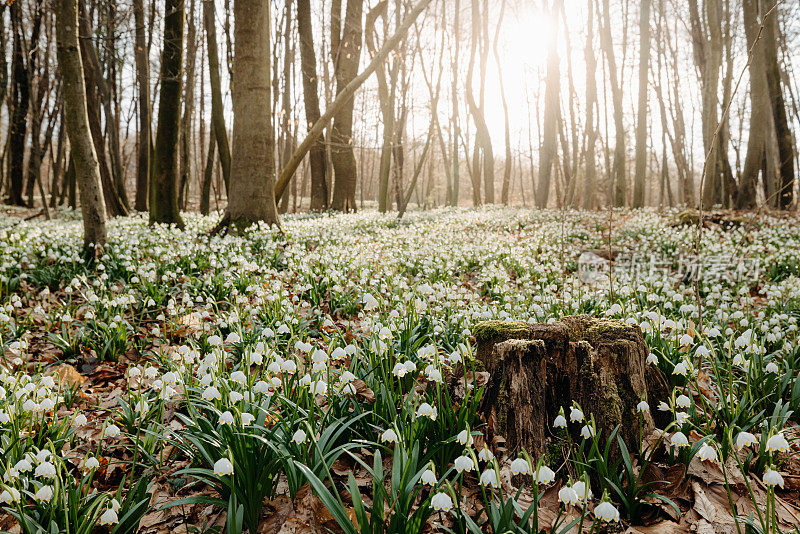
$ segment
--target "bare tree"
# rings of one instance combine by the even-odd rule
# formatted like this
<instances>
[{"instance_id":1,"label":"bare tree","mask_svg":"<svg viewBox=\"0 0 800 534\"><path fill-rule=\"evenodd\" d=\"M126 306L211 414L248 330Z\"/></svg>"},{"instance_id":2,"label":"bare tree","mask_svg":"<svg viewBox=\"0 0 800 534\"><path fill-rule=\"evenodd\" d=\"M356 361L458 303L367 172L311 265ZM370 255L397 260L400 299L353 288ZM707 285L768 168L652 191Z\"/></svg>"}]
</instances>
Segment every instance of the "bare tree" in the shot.
<instances>
[{"instance_id":1,"label":"bare tree","mask_svg":"<svg viewBox=\"0 0 800 534\"><path fill-rule=\"evenodd\" d=\"M94 246L106 244L106 216L97 157L95 153L88 122L83 69L78 37L78 0L55 0L56 11L57 55L63 82L64 114L65 125L72 149L71 159L74 164L80 196L84 228L84 252L88 255Z\"/></svg>"},{"instance_id":2,"label":"bare tree","mask_svg":"<svg viewBox=\"0 0 800 534\"><path fill-rule=\"evenodd\" d=\"M634 184L633 207L639 208L644 206L645 196L645 187L647 164L648 81L650 50L650 0L642 0L640 7L640 43L639 86L636 134L636 159Z\"/></svg>"}]
</instances>

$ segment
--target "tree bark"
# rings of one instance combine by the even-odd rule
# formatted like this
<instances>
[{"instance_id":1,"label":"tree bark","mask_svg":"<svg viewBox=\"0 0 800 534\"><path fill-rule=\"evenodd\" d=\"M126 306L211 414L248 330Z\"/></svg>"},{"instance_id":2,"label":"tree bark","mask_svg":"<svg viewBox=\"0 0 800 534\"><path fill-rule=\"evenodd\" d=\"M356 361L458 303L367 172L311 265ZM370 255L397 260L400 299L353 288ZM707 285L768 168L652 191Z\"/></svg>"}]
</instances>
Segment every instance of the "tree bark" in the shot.
<instances>
[{"instance_id":1,"label":"tree bark","mask_svg":"<svg viewBox=\"0 0 800 534\"><path fill-rule=\"evenodd\" d=\"M142 212L147 210L151 155L152 151L151 131L150 87L148 46L145 31L145 17L143 0L133 0L133 6L135 30L134 55L137 79L139 124L137 164L136 193L134 207L136 211Z\"/></svg>"},{"instance_id":2,"label":"tree bark","mask_svg":"<svg viewBox=\"0 0 800 534\"><path fill-rule=\"evenodd\" d=\"M106 240L106 216L97 158L89 129L82 61L78 38L78 0L56 0L57 55L63 81L64 115L65 124L71 147L71 159L74 165L80 196L84 227L84 252L89 252L92 246L103 245Z\"/></svg>"},{"instance_id":3,"label":"tree bark","mask_svg":"<svg viewBox=\"0 0 800 534\"><path fill-rule=\"evenodd\" d=\"M640 53L637 124L636 133L636 152L633 207L640 208L644 206L647 163L647 132L648 110L648 83L650 48L650 0L642 0L640 7Z\"/></svg>"},{"instance_id":4,"label":"tree bark","mask_svg":"<svg viewBox=\"0 0 800 534\"><path fill-rule=\"evenodd\" d=\"M178 145L180 130L180 100L181 96L184 30L184 0L166 0L165 4L163 49L161 67L161 87L152 177L150 187L150 223L174 224L182 229L184 225L178 206Z\"/></svg>"},{"instance_id":5,"label":"tree bark","mask_svg":"<svg viewBox=\"0 0 800 534\"><path fill-rule=\"evenodd\" d=\"M307 127L311 128L320 118L320 111L318 91L318 83L311 17L310 0L298 0L297 8L298 31L300 43L301 66ZM312 211L325 211L328 207L329 193L325 177L327 164L324 141L324 134L320 134L314 141L309 154L311 182L310 201Z\"/></svg>"},{"instance_id":6,"label":"tree bark","mask_svg":"<svg viewBox=\"0 0 800 534\"><path fill-rule=\"evenodd\" d=\"M356 211L355 193L357 180L357 166L352 143L354 99L350 99L334 116L331 140L332 144L331 155L335 178L332 203L332 209L345 212ZM362 38L362 22L363 0L348 0L342 35L336 34L331 40L337 86L337 95L343 92L349 83L356 77L361 54ZM338 29L338 25L332 25L332 32Z\"/></svg>"},{"instance_id":7,"label":"tree bark","mask_svg":"<svg viewBox=\"0 0 800 534\"><path fill-rule=\"evenodd\" d=\"M213 0L203 0L204 20L207 41L209 68L212 102L212 127L216 140L217 150L222 170L226 190L228 192L231 169L231 153L225 123L221 88L219 55L216 34L215 9Z\"/></svg>"},{"instance_id":8,"label":"tree bark","mask_svg":"<svg viewBox=\"0 0 800 534\"><path fill-rule=\"evenodd\" d=\"M220 226L231 225L237 230L260 221L278 225L279 221L275 199L275 140L270 107L271 89L270 11L268 3L261 0L234 0L234 47L232 88L233 106L233 151L229 203Z\"/></svg>"},{"instance_id":9,"label":"tree bark","mask_svg":"<svg viewBox=\"0 0 800 534\"><path fill-rule=\"evenodd\" d=\"M586 145L585 156L585 170L583 200L583 209L593 209L595 205L595 185L596 175L595 148L597 137L597 131L595 125L595 110L597 106L596 70L597 64L593 46L594 24L594 0L588 0L587 30L586 45L584 53L586 69L586 114L585 141Z\"/></svg>"},{"instance_id":10,"label":"tree bark","mask_svg":"<svg viewBox=\"0 0 800 534\"><path fill-rule=\"evenodd\" d=\"M7 202L13 205L24 206L23 192L24 186L24 164L25 142L27 135L27 117L29 105L29 79L26 61L27 52L24 45L22 33L22 9L21 2L15 2L10 5L10 15L12 30L11 90L9 106L9 138L8 143L9 161L8 165L9 181L9 194Z\"/></svg>"},{"instance_id":11,"label":"tree bark","mask_svg":"<svg viewBox=\"0 0 800 534\"><path fill-rule=\"evenodd\" d=\"M548 204L551 185L552 170L556 159L557 140L560 116L560 76L559 59L557 47L557 34L554 33L548 46L545 98L545 116L542 137L536 195L536 205L540 208L546 208ZM555 6L552 14L555 15Z\"/></svg>"},{"instance_id":12,"label":"tree bark","mask_svg":"<svg viewBox=\"0 0 800 534\"><path fill-rule=\"evenodd\" d=\"M184 111L181 130L180 171L180 179L178 203L181 208L185 208L190 185L192 181L193 143L193 123L195 92L195 68L197 47L194 0L189 0L189 12L187 28L186 82L185 86Z\"/></svg>"},{"instance_id":13,"label":"tree bark","mask_svg":"<svg viewBox=\"0 0 800 534\"><path fill-rule=\"evenodd\" d=\"M611 86L614 111L615 143L612 179L614 185L613 192L613 201L615 206L622 207L626 205L627 195L625 132L623 118L624 113L622 88L618 78L617 64L613 44L611 30L609 0L604 0L603 17L603 27L601 33L601 43L608 62L609 82Z\"/></svg>"}]
</instances>

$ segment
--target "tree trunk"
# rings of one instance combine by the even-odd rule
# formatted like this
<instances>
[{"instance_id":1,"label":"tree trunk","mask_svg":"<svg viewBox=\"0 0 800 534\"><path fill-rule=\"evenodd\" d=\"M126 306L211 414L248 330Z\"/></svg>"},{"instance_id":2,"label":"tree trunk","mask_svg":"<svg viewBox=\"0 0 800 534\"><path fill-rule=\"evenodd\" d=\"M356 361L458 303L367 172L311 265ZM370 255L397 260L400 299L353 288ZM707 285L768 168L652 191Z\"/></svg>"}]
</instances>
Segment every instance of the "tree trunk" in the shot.
<instances>
[{"instance_id":1,"label":"tree trunk","mask_svg":"<svg viewBox=\"0 0 800 534\"><path fill-rule=\"evenodd\" d=\"M145 32L145 17L143 0L133 0L133 5L135 29L134 57L137 77L139 122L138 143L135 210L142 212L147 210L151 155L152 150L151 129L150 87L148 47Z\"/></svg>"},{"instance_id":2,"label":"tree trunk","mask_svg":"<svg viewBox=\"0 0 800 534\"><path fill-rule=\"evenodd\" d=\"M307 124L309 128L320 119L320 111L318 91L318 81L316 69L316 56L314 48L310 0L298 0L297 8L298 31L300 43L301 66L304 96L304 104ZM327 164L324 141L324 135L320 134L316 139L310 150L309 157L310 163L311 185L311 211L325 211L328 207L329 193L325 177Z\"/></svg>"},{"instance_id":3,"label":"tree trunk","mask_svg":"<svg viewBox=\"0 0 800 534\"><path fill-rule=\"evenodd\" d=\"M560 76L559 59L557 47L557 34L555 29L548 46L547 66L545 94L545 116L542 137L536 195L536 205L540 208L546 208L548 204L551 185L552 171L556 159L557 143L560 115Z\"/></svg>"},{"instance_id":4,"label":"tree trunk","mask_svg":"<svg viewBox=\"0 0 800 534\"><path fill-rule=\"evenodd\" d=\"M180 105L182 78L184 14L184 0L166 0L165 4L163 52L161 66L161 88L156 136L152 178L150 186L150 223L174 224L182 229L184 224L179 211L177 192L178 180L178 145L180 130Z\"/></svg>"},{"instance_id":5,"label":"tree trunk","mask_svg":"<svg viewBox=\"0 0 800 534\"><path fill-rule=\"evenodd\" d=\"M216 139L216 143L223 175L226 191L229 191L229 184L231 169L231 155L225 123L221 87L219 57L216 33L215 11L213 0L203 0L204 23L207 39L208 56L212 103L212 129Z\"/></svg>"},{"instance_id":6,"label":"tree trunk","mask_svg":"<svg viewBox=\"0 0 800 534\"><path fill-rule=\"evenodd\" d=\"M55 0L56 12L57 50L59 66L63 81L64 119L71 147L71 159L74 165L80 196L84 227L84 252L89 252L92 246L103 245L106 240L105 209L97 159L89 128L83 70L78 38L78 0Z\"/></svg>"},{"instance_id":7,"label":"tree trunk","mask_svg":"<svg viewBox=\"0 0 800 534\"><path fill-rule=\"evenodd\" d=\"M644 200L647 164L647 131L648 109L648 81L650 50L650 0L642 0L640 8L640 53L637 124L636 133L636 154L633 205L634 209L644 207Z\"/></svg>"},{"instance_id":8,"label":"tree trunk","mask_svg":"<svg viewBox=\"0 0 800 534\"><path fill-rule=\"evenodd\" d=\"M611 86L614 111L615 143L612 178L614 185L614 205L618 207L626 206L627 188L626 165L625 132L623 118L624 113L622 88L618 78L617 64L612 39L611 29L609 0L604 0L603 18L604 22L601 34L602 47L608 62L609 82Z\"/></svg>"},{"instance_id":9,"label":"tree trunk","mask_svg":"<svg viewBox=\"0 0 800 534\"><path fill-rule=\"evenodd\" d=\"M352 144L354 99L350 99L334 116L331 140L332 144L331 156L335 179L332 203L332 209L340 211L356 211L355 193L357 181L357 165ZM337 94L341 93L356 76L361 53L362 37L362 22L363 0L348 0L346 10L343 33L333 36L331 43L334 60L337 88ZM332 24L332 32L339 29L337 25Z\"/></svg>"},{"instance_id":10,"label":"tree trunk","mask_svg":"<svg viewBox=\"0 0 800 534\"><path fill-rule=\"evenodd\" d=\"M184 90L184 112L182 121L180 159L180 180L178 202L181 209L185 208L190 185L192 181L193 143L193 119L194 111L195 67L197 48L195 17L194 8L195 4L194 0L189 0L189 11L187 27L186 62L186 82Z\"/></svg>"},{"instance_id":11,"label":"tree trunk","mask_svg":"<svg viewBox=\"0 0 800 534\"><path fill-rule=\"evenodd\" d=\"M233 225L236 230L261 221L278 225L279 221L275 199L275 137L270 110L271 82L270 17L269 4L260 0L234 0L234 49L232 86L233 108L233 150L229 202L226 212L220 225Z\"/></svg>"},{"instance_id":12,"label":"tree trunk","mask_svg":"<svg viewBox=\"0 0 800 534\"><path fill-rule=\"evenodd\" d=\"M26 205L23 198L24 180L24 165L25 143L27 135L27 117L29 105L29 79L26 61L27 52L23 43L22 10L21 2L15 2L10 5L10 14L13 36L11 70L11 92L9 106L9 139L8 143L9 161L8 167L9 179L9 195L7 200L9 204L21 206Z\"/></svg>"},{"instance_id":13,"label":"tree trunk","mask_svg":"<svg viewBox=\"0 0 800 534\"><path fill-rule=\"evenodd\" d=\"M595 185L596 175L595 148L597 137L597 131L595 127L595 110L597 106L596 71L597 64L593 46L594 24L594 0L588 0L587 30L586 45L584 54L586 67L586 130L585 170L583 200L583 209L593 209L595 205Z\"/></svg>"}]
</instances>

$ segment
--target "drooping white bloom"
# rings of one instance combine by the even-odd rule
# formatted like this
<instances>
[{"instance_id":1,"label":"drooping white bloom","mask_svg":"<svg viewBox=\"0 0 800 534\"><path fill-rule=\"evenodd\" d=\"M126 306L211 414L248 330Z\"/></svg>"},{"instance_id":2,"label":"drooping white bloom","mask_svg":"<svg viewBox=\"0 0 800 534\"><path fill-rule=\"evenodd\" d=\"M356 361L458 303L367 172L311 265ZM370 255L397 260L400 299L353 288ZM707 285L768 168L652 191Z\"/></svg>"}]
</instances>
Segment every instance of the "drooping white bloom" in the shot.
<instances>
[{"instance_id":1,"label":"drooping white bloom","mask_svg":"<svg viewBox=\"0 0 800 534\"><path fill-rule=\"evenodd\" d=\"M431 504L434 510L437 511L449 512L453 506L453 502L451 498L448 494L443 492L439 492L432 497Z\"/></svg>"},{"instance_id":2,"label":"drooping white bloom","mask_svg":"<svg viewBox=\"0 0 800 534\"><path fill-rule=\"evenodd\" d=\"M481 474L480 479L480 484L484 486L490 486L494 488L499 487L499 479L497 473L495 469L491 468L486 470Z\"/></svg>"},{"instance_id":3,"label":"drooping white bloom","mask_svg":"<svg viewBox=\"0 0 800 534\"><path fill-rule=\"evenodd\" d=\"M422 403L418 408L416 413L417 417L427 417L432 420L436 420L438 414L437 409L433 407L427 403Z\"/></svg>"},{"instance_id":4,"label":"drooping white bloom","mask_svg":"<svg viewBox=\"0 0 800 534\"><path fill-rule=\"evenodd\" d=\"M743 432L738 433L736 440L736 446L737 450L741 450L745 447L753 445L757 443L757 439L755 435L749 432Z\"/></svg>"},{"instance_id":5,"label":"drooping white bloom","mask_svg":"<svg viewBox=\"0 0 800 534\"><path fill-rule=\"evenodd\" d=\"M526 475L531 473L530 463L524 458L516 458L511 462L510 469L513 475Z\"/></svg>"},{"instance_id":6,"label":"drooping white bloom","mask_svg":"<svg viewBox=\"0 0 800 534\"><path fill-rule=\"evenodd\" d=\"M52 463L48 462L44 462L37 466L35 470L34 475L38 477L49 478L54 478L56 474L56 468Z\"/></svg>"},{"instance_id":7,"label":"drooping white bloom","mask_svg":"<svg viewBox=\"0 0 800 534\"><path fill-rule=\"evenodd\" d=\"M103 433L103 438L112 438L117 437L120 433L120 428L116 425L112 423L106 427Z\"/></svg>"},{"instance_id":8,"label":"drooping white bloom","mask_svg":"<svg viewBox=\"0 0 800 534\"><path fill-rule=\"evenodd\" d=\"M393 443L398 441L398 437L395 431L391 428L384 431L381 436L381 441L387 442L389 443Z\"/></svg>"},{"instance_id":9,"label":"drooping white bloom","mask_svg":"<svg viewBox=\"0 0 800 534\"><path fill-rule=\"evenodd\" d=\"M53 491L52 487L48 485L44 485L35 493L34 497L37 502L48 502L52 499Z\"/></svg>"},{"instance_id":10,"label":"drooping white bloom","mask_svg":"<svg viewBox=\"0 0 800 534\"><path fill-rule=\"evenodd\" d=\"M593 426L591 425L584 425L581 430L581 434L584 439L588 439L594 436L595 435L595 431Z\"/></svg>"},{"instance_id":11,"label":"drooping white bloom","mask_svg":"<svg viewBox=\"0 0 800 534\"><path fill-rule=\"evenodd\" d=\"M573 422L582 422L584 419L584 413L579 409L574 406L572 408L571 406L570 417L570 421Z\"/></svg>"},{"instance_id":12,"label":"drooping white bloom","mask_svg":"<svg viewBox=\"0 0 800 534\"><path fill-rule=\"evenodd\" d=\"M777 471L771 467L766 470L764 474L763 479L764 484L771 487L774 486L784 487L784 480L781 474Z\"/></svg>"},{"instance_id":13,"label":"drooping white bloom","mask_svg":"<svg viewBox=\"0 0 800 534\"><path fill-rule=\"evenodd\" d=\"M566 485L560 489L558 493L558 501L566 506L576 505L579 499L578 495L572 487Z\"/></svg>"},{"instance_id":14,"label":"drooping white bloom","mask_svg":"<svg viewBox=\"0 0 800 534\"><path fill-rule=\"evenodd\" d=\"M301 444L305 442L307 438L307 436L306 432L302 429L298 429L293 435L292 437L292 441L297 444Z\"/></svg>"},{"instance_id":15,"label":"drooping white bloom","mask_svg":"<svg viewBox=\"0 0 800 534\"><path fill-rule=\"evenodd\" d=\"M436 484L437 480L435 473L432 469L427 469L422 475L420 480L423 484L432 486Z\"/></svg>"},{"instance_id":16,"label":"drooping white bloom","mask_svg":"<svg viewBox=\"0 0 800 534\"><path fill-rule=\"evenodd\" d=\"M691 401L689 397L683 394L682 394L676 398L676 406L680 408L687 408L691 405Z\"/></svg>"},{"instance_id":17,"label":"drooping white bloom","mask_svg":"<svg viewBox=\"0 0 800 534\"><path fill-rule=\"evenodd\" d=\"M20 498L20 493L17 489L13 488L8 488L0 493L0 503L9 504L18 501Z\"/></svg>"},{"instance_id":18,"label":"drooping white bloom","mask_svg":"<svg viewBox=\"0 0 800 534\"><path fill-rule=\"evenodd\" d=\"M643 400L638 403L636 408L639 413L646 413L650 411L650 409L649 404L645 401Z\"/></svg>"},{"instance_id":19,"label":"drooping white bloom","mask_svg":"<svg viewBox=\"0 0 800 534\"><path fill-rule=\"evenodd\" d=\"M647 365L648 364L652 364L654 365L658 363L658 357L655 353L651 352L650 352L646 360Z\"/></svg>"},{"instance_id":20,"label":"drooping white bloom","mask_svg":"<svg viewBox=\"0 0 800 534\"><path fill-rule=\"evenodd\" d=\"M455 459L454 463L454 467L459 474L465 471L472 471L474 468L474 463L470 456L462 455Z\"/></svg>"},{"instance_id":21,"label":"drooping white bloom","mask_svg":"<svg viewBox=\"0 0 800 534\"><path fill-rule=\"evenodd\" d=\"M556 428L566 428L567 424L567 422L565 416L561 414L559 414L555 419L553 425Z\"/></svg>"},{"instance_id":22,"label":"drooping white bloom","mask_svg":"<svg viewBox=\"0 0 800 534\"><path fill-rule=\"evenodd\" d=\"M474 442L473 438L470 432L466 429L460 432L457 436L457 441L460 445L467 446L472 446Z\"/></svg>"},{"instance_id":23,"label":"drooping white bloom","mask_svg":"<svg viewBox=\"0 0 800 534\"><path fill-rule=\"evenodd\" d=\"M718 460L717 452L715 448L707 443L704 443L698 452L698 456L702 461L706 461L713 462Z\"/></svg>"},{"instance_id":24,"label":"drooping white bloom","mask_svg":"<svg viewBox=\"0 0 800 534\"><path fill-rule=\"evenodd\" d=\"M214 463L214 473L218 476L225 476L233 474L234 469L232 463L226 458L222 458Z\"/></svg>"},{"instance_id":25,"label":"drooping white bloom","mask_svg":"<svg viewBox=\"0 0 800 534\"><path fill-rule=\"evenodd\" d=\"M679 431L672 435L671 440L671 445L677 448L688 447L689 443L688 439L685 434Z\"/></svg>"},{"instance_id":26,"label":"drooping white bloom","mask_svg":"<svg viewBox=\"0 0 800 534\"><path fill-rule=\"evenodd\" d=\"M220 423L229 425L234 423L235 420L233 415L230 411L226 411L221 414L220 419Z\"/></svg>"},{"instance_id":27,"label":"drooping white bloom","mask_svg":"<svg viewBox=\"0 0 800 534\"><path fill-rule=\"evenodd\" d=\"M538 484L547 485L551 483L555 480L555 472L547 466L543 465L537 469L536 474L536 480Z\"/></svg>"},{"instance_id":28,"label":"drooping white bloom","mask_svg":"<svg viewBox=\"0 0 800 534\"><path fill-rule=\"evenodd\" d=\"M115 510L109 508L102 514L99 520L99 524L105 526L109 525L113 525L119 522L117 514Z\"/></svg>"},{"instance_id":29,"label":"drooping white bloom","mask_svg":"<svg viewBox=\"0 0 800 534\"><path fill-rule=\"evenodd\" d=\"M686 376L688 372L688 367L686 363L682 361L677 364L676 365L673 371L673 374L676 375Z\"/></svg>"},{"instance_id":30,"label":"drooping white bloom","mask_svg":"<svg viewBox=\"0 0 800 534\"><path fill-rule=\"evenodd\" d=\"M597 505L594 510L594 515L602 521L609 522L618 522L620 518L620 514L616 507L608 501L604 501Z\"/></svg>"},{"instance_id":31,"label":"drooping white bloom","mask_svg":"<svg viewBox=\"0 0 800 534\"><path fill-rule=\"evenodd\" d=\"M209 386L204 390L202 394L202 398L208 401L217 400L221 400L221 394L219 390L214 386Z\"/></svg>"},{"instance_id":32,"label":"drooping white bloom","mask_svg":"<svg viewBox=\"0 0 800 534\"><path fill-rule=\"evenodd\" d=\"M767 442L766 447L767 452L787 452L789 449L789 444L782 432L779 432L769 438Z\"/></svg>"}]
</instances>

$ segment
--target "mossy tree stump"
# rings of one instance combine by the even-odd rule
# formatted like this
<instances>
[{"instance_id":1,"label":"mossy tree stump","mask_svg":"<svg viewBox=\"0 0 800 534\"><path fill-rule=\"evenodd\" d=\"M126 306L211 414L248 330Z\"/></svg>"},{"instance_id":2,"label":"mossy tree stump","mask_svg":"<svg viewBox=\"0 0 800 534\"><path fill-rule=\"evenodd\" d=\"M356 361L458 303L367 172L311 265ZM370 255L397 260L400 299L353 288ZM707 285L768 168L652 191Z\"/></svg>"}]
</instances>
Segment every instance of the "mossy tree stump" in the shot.
<instances>
[{"instance_id":1,"label":"mossy tree stump","mask_svg":"<svg viewBox=\"0 0 800 534\"><path fill-rule=\"evenodd\" d=\"M651 413L639 414L637 404L642 400L664 400L669 391L666 379L654 366L645 364L648 351L639 327L614 320L581 315L565 317L559 322L548 324L530 324L520 321L490 321L478 324L473 330L477 343L477 356L491 375L485 391L482 411L489 425L490 433L504 437L509 451L514 454L522 447L538 455L544 453L548 439L553 433L553 422L562 406L568 419L572 402L578 401L587 418L594 414L598 433L607 436L619 425L619 433L629 446L655 426ZM576 438L582 425L573 424L568 425Z\"/></svg>"}]
</instances>

